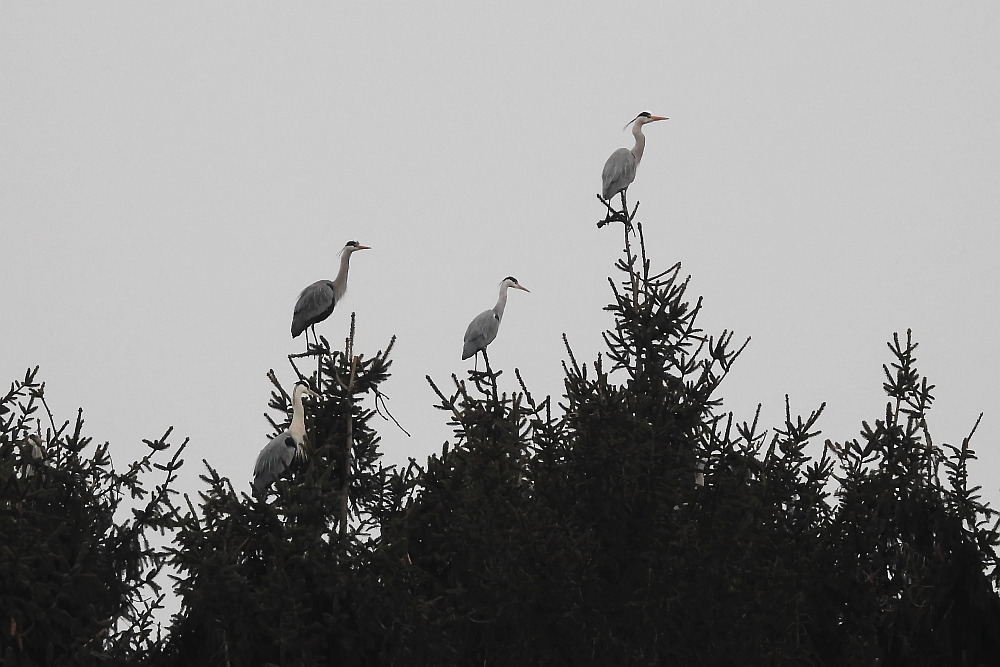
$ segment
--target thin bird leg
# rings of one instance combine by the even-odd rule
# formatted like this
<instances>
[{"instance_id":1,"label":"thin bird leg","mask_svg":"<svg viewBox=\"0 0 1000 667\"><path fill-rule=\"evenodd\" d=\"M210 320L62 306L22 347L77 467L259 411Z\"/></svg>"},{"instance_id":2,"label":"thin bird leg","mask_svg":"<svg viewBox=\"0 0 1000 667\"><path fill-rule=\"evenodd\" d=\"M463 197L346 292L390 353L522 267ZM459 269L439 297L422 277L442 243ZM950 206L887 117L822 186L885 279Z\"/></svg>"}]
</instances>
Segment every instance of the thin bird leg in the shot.
<instances>
[{"instance_id":1,"label":"thin bird leg","mask_svg":"<svg viewBox=\"0 0 1000 667\"><path fill-rule=\"evenodd\" d=\"M306 342L306 352L302 356L312 356L316 354L315 348L318 344L314 325L309 325L304 331ZM312 332L315 345L310 342L309 335L310 331ZM316 381L319 382L318 371L317 369L317 376Z\"/></svg>"},{"instance_id":2,"label":"thin bird leg","mask_svg":"<svg viewBox=\"0 0 1000 667\"><path fill-rule=\"evenodd\" d=\"M490 366L485 347L482 351L488 375L489 375L492 387L494 403L498 403L497 386L497 381L496 376L493 372Z\"/></svg>"},{"instance_id":3,"label":"thin bird leg","mask_svg":"<svg viewBox=\"0 0 1000 667\"><path fill-rule=\"evenodd\" d=\"M307 327L304 331L305 336L306 348L306 354L308 355L310 348L310 344L309 335L311 327Z\"/></svg>"},{"instance_id":4,"label":"thin bird leg","mask_svg":"<svg viewBox=\"0 0 1000 667\"><path fill-rule=\"evenodd\" d=\"M321 392L321 381L321 352L317 349L317 363L316 386ZM319 342L317 335L315 331L314 325L312 325L313 337L318 349L320 347Z\"/></svg>"},{"instance_id":5,"label":"thin bird leg","mask_svg":"<svg viewBox=\"0 0 1000 667\"><path fill-rule=\"evenodd\" d=\"M626 195L627 187L621 191L621 195L622 211L623 220L626 230L626 235L631 229L631 217L629 216L628 209L626 201Z\"/></svg>"}]
</instances>

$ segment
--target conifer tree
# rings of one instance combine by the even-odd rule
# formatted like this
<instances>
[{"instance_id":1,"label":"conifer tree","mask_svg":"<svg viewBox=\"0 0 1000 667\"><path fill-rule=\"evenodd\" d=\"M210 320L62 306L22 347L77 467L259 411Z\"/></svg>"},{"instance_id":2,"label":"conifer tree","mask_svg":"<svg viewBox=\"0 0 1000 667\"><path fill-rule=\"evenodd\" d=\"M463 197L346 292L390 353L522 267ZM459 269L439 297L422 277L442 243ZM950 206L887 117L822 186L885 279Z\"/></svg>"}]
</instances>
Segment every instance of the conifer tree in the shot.
<instances>
[{"instance_id":1,"label":"conifer tree","mask_svg":"<svg viewBox=\"0 0 1000 667\"><path fill-rule=\"evenodd\" d=\"M564 391L559 402L533 397L515 368L516 390L500 391L501 369L470 372L447 393L428 377L456 436L424 465L383 466L373 416L387 416L381 385L389 378L391 344L368 360L355 352L354 320L342 351L333 352L324 339L288 359L295 376L323 395L306 407L307 459L294 464L259 500L206 466L200 499L179 513L169 499L183 444L166 464L151 463L170 435L147 443L151 453L120 476L111 469L106 444L87 458L81 420L41 433L36 412L46 403L32 370L0 400L0 646L6 664L315 665L734 665L996 665L1000 659L999 532L994 514L968 482L972 433L958 446L934 443L926 426L934 388L916 372L915 343L894 337L884 388L889 398L884 417L863 425L860 441L818 443L823 405L803 417L794 415L787 397L784 423L769 431L759 425L759 412L746 422L723 412L718 390L742 349L727 330L714 337L697 326L702 301L689 299L679 264L654 272L634 209L627 216L619 280L610 280L614 326L604 334L608 350L589 365L579 363L567 340ZM169 555L181 604L165 642L153 634L152 611L160 604L155 581L165 557L146 540L149 530L176 531ZM290 396L271 370L270 426L279 433L287 423ZM139 479L153 466L167 475L150 493ZM127 492L139 504L131 519L115 522Z\"/></svg>"},{"instance_id":2,"label":"conifer tree","mask_svg":"<svg viewBox=\"0 0 1000 667\"><path fill-rule=\"evenodd\" d=\"M158 652L160 638L152 615L164 599L157 580L165 559L162 549L150 543L151 531L161 532L174 528L177 513L170 499L186 440L165 463L153 463L168 446L169 430L156 441L144 441L150 452L121 473L114 471L107 443L92 448L91 438L84 436L81 410L70 428L70 421L58 426L44 399L44 384L37 382L37 368L31 369L0 398L0 650L4 666L68 664L79 665L147 665ZM145 480L154 467L165 476L162 482L150 490ZM47 425L43 432L39 408L44 408Z\"/></svg>"},{"instance_id":3,"label":"conifer tree","mask_svg":"<svg viewBox=\"0 0 1000 667\"><path fill-rule=\"evenodd\" d=\"M285 665L353 664L382 649L376 636L359 632L358 609L370 604L364 592L371 543L378 537L377 520L391 512L390 470L380 464L379 438L370 423L382 394L378 386L388 378L390 345L368 360L354 351L354 316L343 353L332 353L324 338L304 356L318 357L318 370L306 377L296 366L296 354L288 357L298 379L307 382L324 397L310 406L306 415L308 458L274 484L266 499L259 501L236 489L206 462L208 489L200 493L199 508L190 502L171 552L182 607L171 628L171 660L177 665ZM287 416L291 399L272 371L267 374L274 387L269 407ZM267 417L276 433L288 425ZM248 457L257 453L248 445Z\"/></svg>"},{"instance_id":4,"label":"conifer tree","mask_svg":"<svg viewBox=\"0 0 1000 667\"><path fill-rule=\"evenodd\" d=\"M565 394L554 416L550 399L537 403L523 384L512 394L498 393L497 373L472 372L447 396L432 383L457 437L418 471L400 529L385 537L397 547L405 545L408 594L389 630L390 664L670 664L717 665L996 664L1000 604L995 590L997 531L983 523L993 514L966 485L970 446L935 448L926 432L924 415L932 397L913 369L911 344L891 346L897 361L885 387L892 400L885 420L865 429L865 445L825 443L815 460L805 450L818 436L823 405L805 417L794 416L786 400L785 423L768 434L755 419L741 423L721 411L717 391L741 349L732 349L732 334L706 335L695 323L702 304L688 302L679 264L659 274L651 271L640 223L633 238L626 229L621 283L611 282L615 327L605 335L609 351L590 368L578 363L567 343Z\"/></svg>"},{"instance_id":5,"label":"conifer tree","mask_svg":"<svg viewBox=\"0 0 1000 667\"><path fill-rule=\"evenodd\" d=\"M446 443L440 456L432 456L419 471L404 523L409 592L403 598L412 601L405 623L395 624L393 664L477 664L502 651L510 663L532 664L537 653L537 615L532 603L537 600L538 567L548 567L536 552L541 536L553 529L544 510L533 503L528 465L538 419L546 406L536 406L526 392L509 395L498 392L497 378L501 373L470 372L471 388L453 376L457 392L447 397L431 382L440 399L439 407L449 413L457 435L454 447ZM400 538L396 532L388 536L390 541Z\"/></svg>"},{"instance_id":6,"label":"conifer tree","mask_svg":"<svg viewBox=\"0 0 1000 667\"><path fill-rule=\"evenodd\" d=\"M996 523L988 524L997 514L980 500L979 487L969 488L967 464L976 457L969 444L978 424L959 446L934 444L927 427L927 415L934 399L931 384L916 371L915 344L908 330L904 344L896 335L889 346L894 361L886 367L884 388L890 399L883 418L863 425L862 439L834 446L845 472L838 494L840 502L828 537L831 583L851 640L843 643L852 660L877 660L883 665L1000 665L1000 600L997 596L1000 534Z\"/></svg>"},{"instance_id":7,"label":"conifer tree","mask_svg":"<svg viewBox=\"0 0 1000 667\"><path fill-rule=\"evenodd\" d=\"M599 358L591 373L569 352L563 415L554 417L549 399L537 404L525 386L510 396L497 393L497 374L471 372L468 382L453 378L457 393L448 397L438 390L441 408L451 413L457 442L429 460L409 510L409 553L415 566L429 574L417 597L434 602L424 607L425 627L415 633L408 657L460 664L467 659L495 664L602 664L659 659L660 645L677 644L669 626L658 627L671 603L666 589L676 590L684 581L664 581L683 559L694 531L690 517L699 489L694 482L715 424L713 393L738 352L729 351L731 336L706 338L694 323L700 306L685 302L686 283L678 280L679 265L662 274L651 274L647 258L633 255L626 235L626 257L618 266L625 276L621 288L612 282L616 328L607 335L612 369ZM621 386L612 381L609 373L618 370L626 379Z\"/></svg>"}]
</instances>

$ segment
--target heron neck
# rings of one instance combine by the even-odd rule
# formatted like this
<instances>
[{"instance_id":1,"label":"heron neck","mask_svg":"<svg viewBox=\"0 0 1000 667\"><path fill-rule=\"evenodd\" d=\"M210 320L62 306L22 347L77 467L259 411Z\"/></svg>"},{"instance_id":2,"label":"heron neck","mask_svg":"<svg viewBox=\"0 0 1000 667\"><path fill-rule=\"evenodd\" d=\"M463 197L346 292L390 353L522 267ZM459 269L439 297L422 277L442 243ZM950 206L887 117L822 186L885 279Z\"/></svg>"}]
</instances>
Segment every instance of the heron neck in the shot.
<instances>
[{"instance_id":1,"label":"heron neck","mask_svg":"<svg viewBox=\"0 0 1000 667\"><path fill-rule=\"evenodd\" d=\"M349 269L349 262L352 252L348 251L344 251L341 257L341 261L339 270L334 282L334 293L335 301L339 301L345 293Z\"/></svg>"},{"instance_id":2,"label":"heron neck","mask_svg":"<svg viewBox=\"0 0 1000 667\"><path fill-rule=\"evenodd\" d=\"M497 304L493 309L499 322L501 320L504 312L507 300L507 292L508 288L505 284L500 290Z\"/></svg>"},{"instance_id":3,"label":"heron neck","mask_svg":"<svg viewBox=\"0 0 1000 667\"><path fill-rule=\"evenodd\" d=\"M335 280L338 284L346 281L349 269L349 265L350 257L352 253L346 250L342 255L338 274Z\"/></svg>"},{"instance_id":4,"label":"heron neck","mask_svg":"<svg viewBox=\"0 0 1000 667\"><path fill-rule=\"evenodd\" d=\"M635 139L635 145L631 151L636 161L637 166L641 160L644 150L645 138L642 132L642 128L641 124L637 123L633 125L632 133Z\"/></svg>"},{"instance_id":5,"label":"heron neck","mask_svg":"<svg viewBox=\"0 0 1000 667\"><path fill-rule=\"evenodd\" d=\"M304 439L305 432L304 415L304 409L302 401L302 394L299 390L293 393L293 412L291 424L289 430L296 442L301 443Z\"/></svg>"}]
</instances>

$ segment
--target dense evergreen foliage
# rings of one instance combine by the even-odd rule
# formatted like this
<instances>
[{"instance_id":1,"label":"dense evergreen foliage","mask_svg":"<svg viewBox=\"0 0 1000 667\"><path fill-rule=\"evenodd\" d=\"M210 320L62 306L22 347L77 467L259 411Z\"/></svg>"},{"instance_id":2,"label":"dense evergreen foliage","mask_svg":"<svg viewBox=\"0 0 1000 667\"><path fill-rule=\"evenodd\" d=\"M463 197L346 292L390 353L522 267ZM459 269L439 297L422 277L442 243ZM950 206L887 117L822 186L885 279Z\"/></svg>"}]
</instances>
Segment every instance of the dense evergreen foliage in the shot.
<instances>
[{"instance_id":1,"label":"dense evergreen foliage","mask_svg":"<svg viewBox=\"0 0 1000 667\"><path fill-rule=\"evenodd\" d=\"M139 665L149 663L161 642L151 615L163 598L157 580L166 555L150 541L153 532L172 530L178 525L170 489L176 478L186 440L164 464L153 461L168 445L169 430L157 441L145 441L150 453L120 474L113 469L106 444L91 448L91 439L82 435L82 413L78 413L71 430L67 421L58 428L44 400L44 386L38 382L36 369L28 371L0 400L0 651L4 665ZM150 491L143 481L155 467L164 479ZM49 428L43 429L38 406L44 406Z\"/></svg>"},{"instance_id":2,"label":"dense evergreen foliage","mask_svg":"<svg viewBox=\"0 0 1000 667\"><path fill-rule=\"evenodd\" d=\"M579 363L566 342L565 394L558 400L533 396L515 371L518 391L501 393L496 379L503 371L472 372L444 387L429 378L456 436L436 455L403 468L382 465L377 431L392 344L368 359L354 350L354 325L342 351L313 345L303 373L290 356L295 374L323 396L307 405L308 457L273 486L265 500L253 499L205 463L205 491L174 508L168 491L180 459L161 466L168 476L130 520L115 523L123 491L144 494L138 478L151 465L149 456L120 477L110 470L105 445L84 459L85 437L50 428L44 460L31 459L28 437L40 390L31 373L2 400L0 579L3 617L0 645L9 664L91 664L128 661L173 665L994 665L1000 663L997 527L966 476L973 454L967 438L957 445L934 443L925 425L934 387L918 374L911 335L891 340L884 387L889 402L856 441L818 442L821 408L802 418L786 410L785 423L771 431L722 413L717 389L739 354L731 333L709 336L696 325L701 303L689 301L679 265L653 272L637 223L611 285L614 328L606 333L607 352L591 364ZM150 633L151 579L168 558L182 607L162 639ZM275 433L285 426L291 397L271 372ZM166 549L149 548L145 532L163 528L174 536Z\"/></svg>"},{"instance_id":3,"label":"dense evergreen foliage","mask_svg":"<svg viewBox=\"0 0 1000 667\"><path fill-rule=\"evenodd\" d=\"M379 649L380 636L363 627L365 611L379 598L369 579L376 575L367 567L378 546L378 528L383 517L401 510L402 496L392 494L393 471L380 467L377 436L369 422L375 411L362 406L359 397L374 393L388 375L390 347L368 360L353 354L353 329L343 354L331 355L328 349L316 352L321 355L321 369L309 379L324 398L308 413L307 424L311 447L307 461L293 470L291 481L280 480L263 503L247 496L246 489L237 491L206 462L208 491L202 492L198 509L190 503L170 555L179 572L177 589L184 605L171 630L168 655L177 665L346 664ZM270 407L286 415L292 399L270 372L274 388ZM272 421L276 433L286 426Z\"/></svg>"}]
</instances>

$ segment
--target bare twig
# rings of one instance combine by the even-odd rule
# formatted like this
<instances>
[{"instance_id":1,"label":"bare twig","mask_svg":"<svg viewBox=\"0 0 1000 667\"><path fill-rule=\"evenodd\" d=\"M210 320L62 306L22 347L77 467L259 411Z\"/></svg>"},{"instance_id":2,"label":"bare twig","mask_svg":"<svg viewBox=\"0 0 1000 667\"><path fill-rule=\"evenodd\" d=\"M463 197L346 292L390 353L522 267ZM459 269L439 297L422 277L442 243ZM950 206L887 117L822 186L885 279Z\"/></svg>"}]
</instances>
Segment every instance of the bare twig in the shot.
<instances>
[{"instance_id":1,"label":"bare twig","mask_svg":"<svg viewBox=\"0 0 1000 667\"><path fill-rule=\"evenodd\" d=\"M377 387L373 387L375 398L374 402L376 413L384 419L391 419L399 429L409 437L411 437L411 435L405 428L404 429L387 408L386 403L387 398Z\"/></svg>"}]
</instances>

